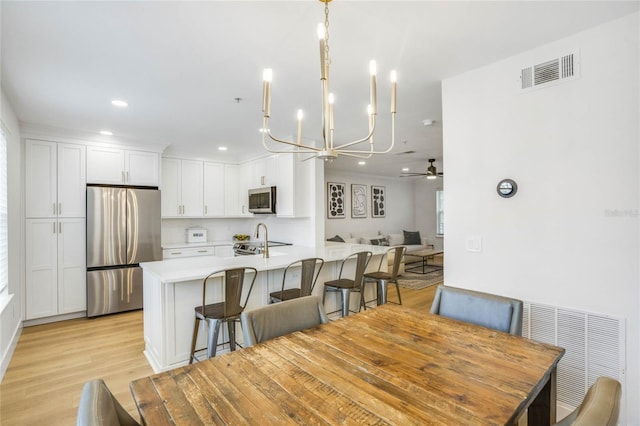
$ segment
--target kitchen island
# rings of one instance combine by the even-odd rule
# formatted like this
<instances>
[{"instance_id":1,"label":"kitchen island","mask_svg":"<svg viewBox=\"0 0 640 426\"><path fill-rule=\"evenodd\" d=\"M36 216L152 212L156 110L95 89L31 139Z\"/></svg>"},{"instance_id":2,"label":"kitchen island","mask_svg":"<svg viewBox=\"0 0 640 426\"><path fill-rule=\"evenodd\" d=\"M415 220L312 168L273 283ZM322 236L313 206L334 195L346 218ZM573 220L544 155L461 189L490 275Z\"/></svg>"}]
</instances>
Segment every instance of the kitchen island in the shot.
<instances>
[{"instance_id":1,"label":"kitchen island","mask_svg":"<svg viewBox=\"0 0 640 426\"><path fill-rule=\"evenodd\" d=\"M194 307L202 303L202 280L212 272L223 269L245 266L257 268L258 275L246 307L247 311L269 304L269 293L281 289L284 267L297 260L312 257L324 258L325 263L312 294L322 297L324 282L338 277L342 260L351 253L368 250L374 255L368 266L367 271L377 270L381 256L385 255L388 247L338 243L329 243L323 247L281 246L270 249L270 258L264 258L260 255L229 257L205 256L140 263L143 270L143 294L145 355L155 372L165 371L188 363L194 320ZM222 300L222 286L211 281L207 292L207 304ZM325 308L330 312L339 309L339 294L328 294ZM206 330L200 329L197 348L206 347ZM345 267L344 276L353 277L354 262L349 262ZM352 297L351 302L352 309L357 309L359 297ZM286 276L299 280L299 273ZM226 329L219 341L227 340ZM240 343L242 334L238 329L236 334ZM222 278L212 278L220 285ZM367 294L367 299L373 298L373 294ZM225 352L223 347L218 353ZM368 290L373 292L372 285Z\"/></svg>"}]
</instances>

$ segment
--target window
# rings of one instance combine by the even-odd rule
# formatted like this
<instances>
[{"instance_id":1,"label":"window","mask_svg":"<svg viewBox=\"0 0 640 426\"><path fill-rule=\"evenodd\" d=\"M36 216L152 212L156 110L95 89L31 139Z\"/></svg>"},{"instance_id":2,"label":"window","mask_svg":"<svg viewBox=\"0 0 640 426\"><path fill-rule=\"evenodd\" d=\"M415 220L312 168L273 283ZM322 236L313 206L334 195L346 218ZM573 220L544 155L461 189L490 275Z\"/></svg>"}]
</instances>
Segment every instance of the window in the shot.
<instances>
[{"instance_id":1,"label":"window","mask_svg":"<svg viewBox=\"0 0 640 426\"><path fill-rule=\"evenodd\" d=\"M7 142L4 132L0 129L0 294L4 293L8 286L8 216L7 193Z\"/></svg>"},{"instance_id":2,"label":"window","mask_svg":"<svg viewBox=\"0 0 640 426\"><path fill-rule=\"evenodd\" d=\"M436 235L440 236L444 236L444 191L439 189L436 193Z\"/></svg>"}]
</instances>

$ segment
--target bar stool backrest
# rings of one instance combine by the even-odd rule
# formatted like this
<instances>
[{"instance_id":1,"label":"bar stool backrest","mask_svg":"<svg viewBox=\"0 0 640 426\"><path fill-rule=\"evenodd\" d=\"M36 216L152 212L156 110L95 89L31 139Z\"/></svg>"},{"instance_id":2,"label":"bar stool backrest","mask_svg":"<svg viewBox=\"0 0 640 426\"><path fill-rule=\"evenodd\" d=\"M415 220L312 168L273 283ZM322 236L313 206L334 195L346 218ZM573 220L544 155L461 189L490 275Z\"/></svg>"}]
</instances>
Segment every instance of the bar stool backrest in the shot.
<instances>
[{"instance_id":1,"label":"bar stool backrest","mask_svg":"<svg viewBox=\"0 0 640 426\"><path fill-rule=\"evenodd\" d=\"M343 270L344 266L348 260L356 258L356 265L355 274L354 278L355 288L361 288L366 268L372 256L372 252L368 251L360 251L352 254L343 259L340 269L339 278L342 278Z\"/></svg>"},{"instance_id":2,"label":"bar stool backrest","mask_svg":"<svg viewBox=\"0 0 640 426\"><path fill-rule=\"evenodd\" d=\"M324 264L324 260L320 258L307 258L299 261L301 264L301 297L310 296L315 286L317 279ZM286 269L285 271L285 278L286 276ZM284 283L284 277L283 279L283 285Z\"/></svg>"},{"instance_id":3,"label":"bar stool backrest","mask_svg":"<svg viewBox=\"0 0 640 426\"><path fill-rule=\"evenodd\" d=\"M406 247L402 246L391 248L387 253L394 251L394 260L393 267L391 273L391 279L392 281L396 280L402 259L406 251ZM381 257L381 263L384 259L384 257Z\"/></svg>"},{"instance_id":4,"label":"bar stool backrest","mask_svg":"<svg viewBox=\"0 0 640 426\"><path fill-rule=\"evenodd\" d=\"M250 267L242 267L216 271L210 274L203 280L202 312L205 312L207 280L224 273L224 279L223 283L224 287L224 318L239 316L244 309L250 295L257 276L257 269ZM244 302L241 299L244 283L247 272L253 272L251 283L245 297Z\"/></svg>"}]
</instances>

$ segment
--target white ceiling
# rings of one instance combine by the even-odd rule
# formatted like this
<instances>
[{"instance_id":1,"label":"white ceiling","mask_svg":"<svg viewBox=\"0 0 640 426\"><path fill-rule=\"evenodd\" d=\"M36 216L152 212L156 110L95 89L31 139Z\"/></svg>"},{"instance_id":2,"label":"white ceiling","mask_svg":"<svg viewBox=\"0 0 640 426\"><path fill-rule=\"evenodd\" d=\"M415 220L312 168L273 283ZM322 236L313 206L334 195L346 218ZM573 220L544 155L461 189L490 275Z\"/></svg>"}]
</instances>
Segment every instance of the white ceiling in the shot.
<instances>
[{"instance_id":1,"label":"white ceiling","mask_svg":"<svg viewBox=\"0 0 640 426\"><path fill-rule=\"evenodd\" d=\"M271 131L284 138L296 133L295 110L305 109L304 133L306 139L321 141L319 65L316 25L324 20L323 4L316 0L278 1L243 1L159 2L125 1L36 2L3 0L0 4L1 22L1 84L21 122L95 134L104 129L112 130L114 143L156 144L167 145L166 153L236 162L266 154L261 145L262 68L271 67L274 71ZM388 72L398 70L398 103L396 145L392 154L371 158L366 166L358 167L354 158L341 157L328 167L397 177L403 165L416 172L426 170L428 157L436 157L438 170L442 171L442 118L440 81L638 10L639 1L498 2L470 1L362 1L336 0L330 3L330 42L332 91L336 92L336 141L343 142L361 138L368 128L365 110L368 99L368 60L378 61L378 128L375 139L380 150L390 142ZM123 110L111 106L111 99L125 98L131 106ZM436 124L425 128L423 119L434 119ZM223 154L217 150L218 144L230 148ZM411 155L397 155L410 149L417 152Z\"/></svg>"}]
</instances>

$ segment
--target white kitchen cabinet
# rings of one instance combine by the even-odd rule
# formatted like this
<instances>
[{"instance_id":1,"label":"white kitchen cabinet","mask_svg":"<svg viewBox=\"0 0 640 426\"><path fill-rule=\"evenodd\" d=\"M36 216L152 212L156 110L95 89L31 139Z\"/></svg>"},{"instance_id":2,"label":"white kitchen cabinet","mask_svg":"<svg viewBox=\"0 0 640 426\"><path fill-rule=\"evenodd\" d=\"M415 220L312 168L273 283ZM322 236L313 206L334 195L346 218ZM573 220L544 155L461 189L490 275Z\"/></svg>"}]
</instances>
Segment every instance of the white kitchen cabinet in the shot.
<instances>
[{"instance_id":1,"label":"white kitchen cabinet","mask_svg":"<svg viewBox=\"0 0 640 426\"><path fill-rule=\"evenodd\" d=\"M186 248L184 247L172 249L167 249L163 250L163 259L177 258L188 257L207 256L211 256L215 255L215 246L203 246L201 247Z\"/></svg>"},{"instance_id":2,"label":"white kitchen cabinet","mask_svg":"<svg viewBox=\"0 0 640 426\"><path fill-rule=\"evenodd\" d=\"M274 186L276 185L278 173L277 164L277 156L273 155L271 156L255 160L251 162L251 178L248 189L263 187Z\"/></svg>"},{"instance_id":3,"label":"white kitchen cabinet","mask_svg":"<svg viewBox=\"0 0 640 426\"><path fill-rule=\"evenodd\" d=\"M240 192L239 185L239 165L225 164L224 167L224 216L238 216L241 212Z\"/></svg>"},{"instance_id":4,"label":"white kitchen cabinet","mask_svg":"<svg viewBox=\"0 0 640 426\"><path fill-rule=\"evenodd\" d=\"M70 313L79 312L86 310L86 271L85 218L40 218L26 220L26 303L26 320Z\"/></svg>"},{"instance_id":5,"label":"white kitchen cabinet","mask_svg":"<svg viewBox=\"0 0 640 426\"><path fill-rule=\"evenodd\" d=\"M161 185L162 197L161 205L162 217L203 217L203 161L187 160L172 158L162 158L162 183Z\"/></svg>"},{"instance_id":6,"label":"white kitchen cabinet","mask_svg":"<svg viewBox=\"0 0 640 426\"><path fill-rule=\"evenodd\" d=\"M308 217L311 213L311 195L313 192L312 184L313 160L307 161L300 161L295 154L280 154L277 158L277 168L278 172L276 184L277 190L277 217Z\"/></svg>"},{"instance_id":7,"label":"white kitchen cabinet","mask_svg":"<svg viewBox=\"0 0 640 426\"><path fill-rule=\"evenodd\" d=\"M248 210L249 207L248 202L248 190L255 187L251 183L252 163L243 163L238 168L238 196L239 214L242 216L253 216Z\"/></svg>"},{"instance_id":8,"label":"white kitchen cabinet","mask_svg":"<svg viewBox=\"0 0 640 426\"><path fill-rule=\"evenodd\" d=\"M85 163L85 147L80 145L33 140L28 140L26 146L26 216L31 218L60 217L84 217L86 208L85 201L86 194Z\"/></svg>"},{"instance_id":9,"label":"white kitchen cabinet","mask_svg":"<svg viewBox=\"0 0 640 426\"><path fill-rule=\"evenodd\" d=\"M204 162L203 167L203 172L204 178L203 189L204 217L219 217L225 215L225 198L226 194L225 187L225 173L224 169L225 165L221 163Z\"/></svg>"},{"instance_id":10,"label":"white kitchen cabinet","mask_svg":"<svg viewBox=\"0 0 640 426\"><path fill-rule=\"evenodd\" d=\"M141 151L135 150L129 150L113 147L96 147L87 147L87 182L99 184L131 185L150 186L158 186L159 170L159 154L154 152Z\"/></svg>"}]
</instances>

